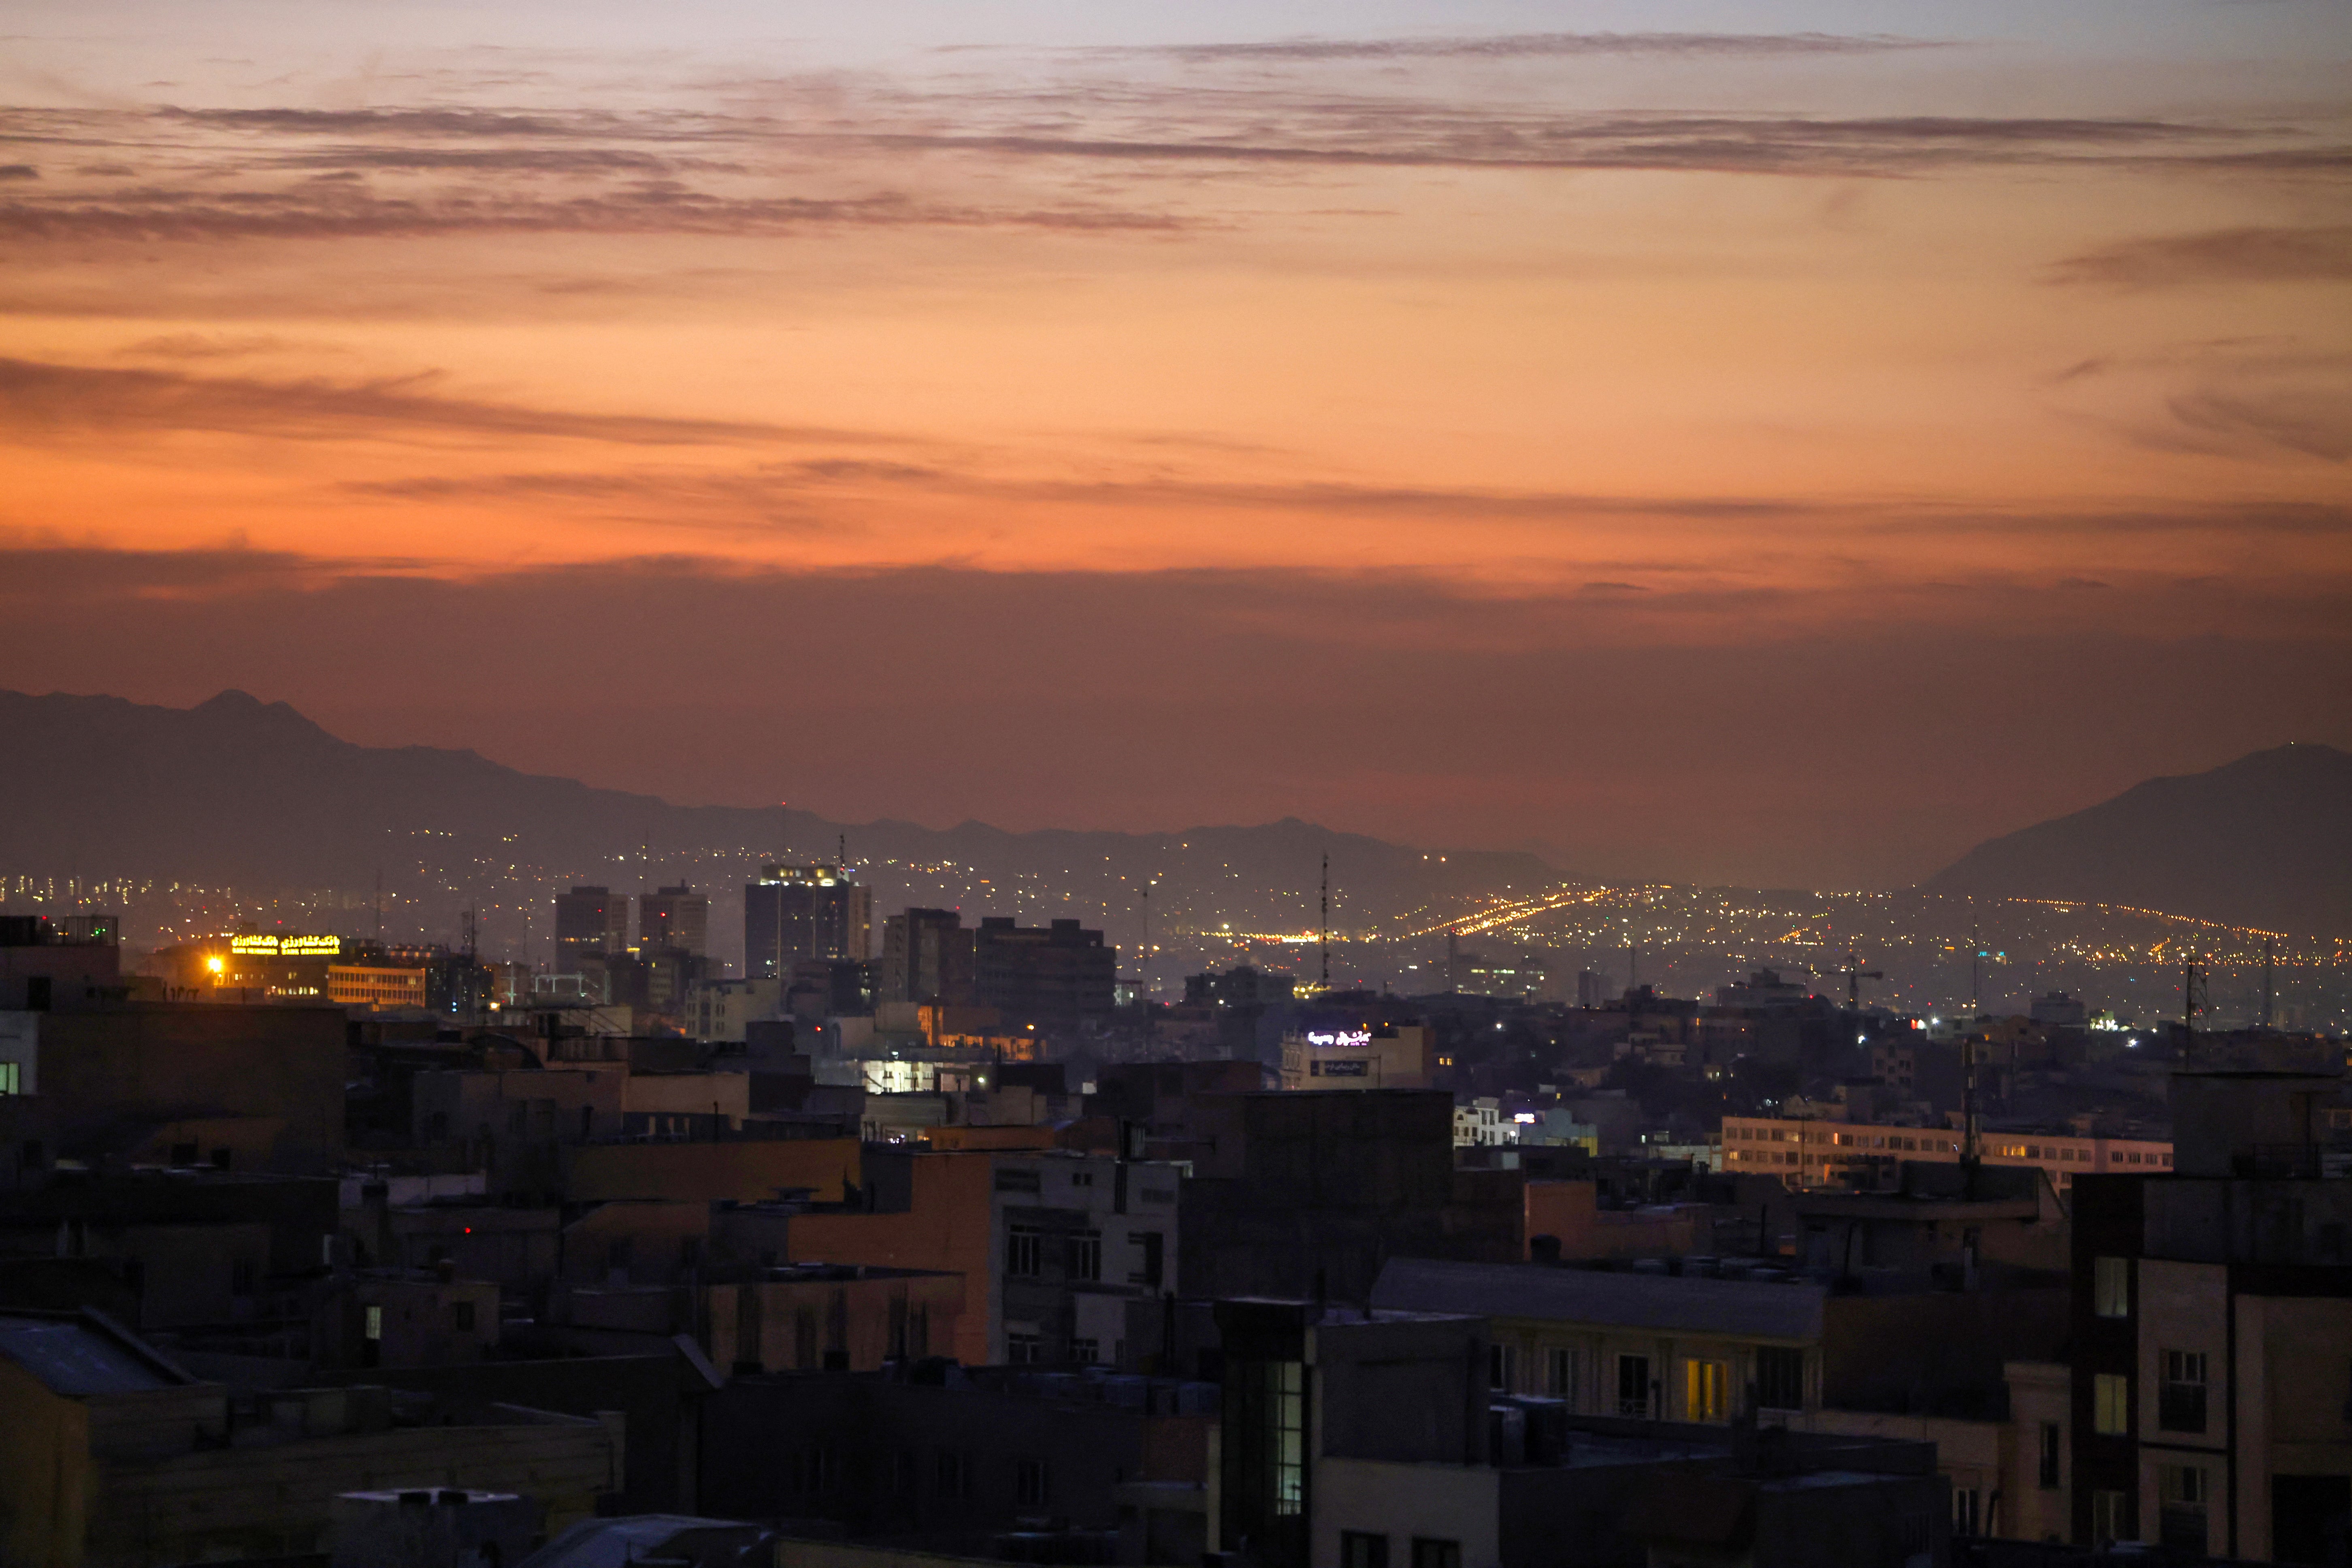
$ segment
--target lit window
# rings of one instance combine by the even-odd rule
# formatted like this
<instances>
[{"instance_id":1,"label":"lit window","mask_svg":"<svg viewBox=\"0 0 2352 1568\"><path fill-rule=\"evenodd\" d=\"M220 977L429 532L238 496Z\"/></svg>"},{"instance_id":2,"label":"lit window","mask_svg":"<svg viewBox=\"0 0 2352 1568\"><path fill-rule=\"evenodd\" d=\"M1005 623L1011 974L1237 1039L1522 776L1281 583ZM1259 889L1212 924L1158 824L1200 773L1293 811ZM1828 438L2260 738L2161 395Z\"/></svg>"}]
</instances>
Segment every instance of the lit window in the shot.
<instances>
[{"instance_id":1,"label":"lit window","mask_svg":"<svg viewBox=\"0 0 2352 1568\"><path fill-rule=\"evenodd\" d=\"M1728 1418L1729 1366L1723 1361L1693 1359L1685 1362L1685 1420L1718 1423Z\"/></svg>"},{"instance_id":2,"label":"lit window","mask_svg":"<svg viewBox=\"0 0 2352 1568\"><path fill-rule=\"evenodd\" d=\"M2130 1313L2129 1292L2130 1272L2128 1258L2104 1256L2094 1258L2094 1314L2104 1319L2126 1319Z\"/></svg>"},{"instance_id":3,"label":"lit window","mask_svg":"<svg viewBox=\"0 0 2352 1568\"><path fill-rule=\"evenodd\" d=\"M2094 1431L2099 1436L2124 1436L2129 1432L2129 1378L2121 1374L2099 1373L2094 1375Z\"/></svg>"}]
</instances>

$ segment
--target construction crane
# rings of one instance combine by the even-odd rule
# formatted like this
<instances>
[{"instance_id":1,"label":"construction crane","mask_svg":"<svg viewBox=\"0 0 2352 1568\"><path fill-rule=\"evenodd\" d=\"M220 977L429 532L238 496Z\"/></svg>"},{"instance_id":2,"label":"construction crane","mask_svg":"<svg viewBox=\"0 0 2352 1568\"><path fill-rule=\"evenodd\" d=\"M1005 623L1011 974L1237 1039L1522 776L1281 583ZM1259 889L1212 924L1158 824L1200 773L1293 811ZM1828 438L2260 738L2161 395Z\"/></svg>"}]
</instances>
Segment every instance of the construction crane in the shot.
<instances>
[{"instance_id":1,"label":"construction crane","mask_svg":"<svg viewBox=\"0 0 2352 1568\"><path fill-rule=\"evenodd\" d=\"M1859 984L1862 980L1882 980L1885 977L1882 971L1862 969L1858 953L1850 950L1845 969L1849 984L1849 1007L1851 1011L1859 1012Z\"/></svg>"}]
</instances>

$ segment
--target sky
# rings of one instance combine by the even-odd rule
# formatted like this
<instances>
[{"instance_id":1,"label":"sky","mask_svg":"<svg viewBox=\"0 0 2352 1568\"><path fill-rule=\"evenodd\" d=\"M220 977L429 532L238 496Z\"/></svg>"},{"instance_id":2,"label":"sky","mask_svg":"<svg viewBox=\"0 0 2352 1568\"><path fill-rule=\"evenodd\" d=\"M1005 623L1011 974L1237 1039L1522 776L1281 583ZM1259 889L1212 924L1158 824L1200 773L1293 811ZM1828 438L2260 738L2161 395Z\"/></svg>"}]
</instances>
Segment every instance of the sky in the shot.
<instances>
[{"instance_id":1,"label":"sky","mask_svg":"<svg viewBox=\"0 0 2352 1568\"><path fill-rule=\"evenodd\" d=\"M2062 0L2056 4L664 5L15 1L0 33L0 685L185 704L237 686L366 743L467 746L506 763L692 802L789 803L840 818L1154 829L1296 816L1420 845L1532 848L1580 875L1836 887L1904 886L1988 836L2285 741L2352 741L2352 15L2336 0Z\"/></svg>"}]
</instances>

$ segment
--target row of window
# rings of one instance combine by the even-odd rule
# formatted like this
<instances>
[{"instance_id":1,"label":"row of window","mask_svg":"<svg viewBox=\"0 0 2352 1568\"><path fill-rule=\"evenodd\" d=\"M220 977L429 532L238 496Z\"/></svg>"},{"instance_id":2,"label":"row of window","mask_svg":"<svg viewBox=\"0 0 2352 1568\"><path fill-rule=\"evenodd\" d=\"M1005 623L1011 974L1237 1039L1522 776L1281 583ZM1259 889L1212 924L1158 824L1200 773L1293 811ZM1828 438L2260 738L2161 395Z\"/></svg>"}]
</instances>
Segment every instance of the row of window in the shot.
<instances>
[{"instance_id":1,"label":"row of window","mask_svg":"<svg viewBox=\"0 0 2352 1568\"><path fill-rule=\"evenodd\" d=\"M1728 1358L1692 1357L1681 1361L1681 1420L1728 1421L1741 1407L1732 1382L1732 1363ZM1754 1398L1759 1408L1790 1410L1805 1409L1805 1352L1801 1347L1758 1346L1752 1353ZM1660 1406L1664 1391L1654 1378L1652 1357L1643 1353L1618 1353L1613 1356L1613 1382L1606 1387L1605 1413L1641 1418L1666 1415ZM1580 1372L1587 1354L1575 1347L1547 1347L1542 1352L1543 1393L1578 1408L1584 1403ZM1520 1392L1517 1346L1497 1342L1490 1345L1489 1383L1496 1392Z\"/></svg>"},{"instance_id":2,"label":"row of window","mask_svg":"<svg viewBox=\"0 0 2352 1568\"><path fill-rule=\"evenodd\" d=\"M2163 1372L2158 1393L2158 1426L2164 1431L2189 1434L2204 1434L2208 1426L2208 1358L2205 1352L2168 1350L2162 1352ZM2094 1432L2101 1436L2127 1436L2131 1430L2131 1376L2119 1373L2095 1373L2093 1379Z\"/></svg>"},{"instance_id":3,"label":"row of window","mask_svg":"<svg viewBox=\"0 0 2352 1568\"><path fill-rule=\"evenodd\" d=\"M1726 1124L1723 1134L1727 1141L1794 1143L1897 1152L1959 1153L1960 1142L1944 1136L1869 1131L1838 1131L1820 1127L1784 1130ZM2095 1164L2095 1150L2081 1146L2015 1142L1992 1144L1986 1151L1989 1156L2061 1163ZM2150 1165L2170 1167L2172 1155L2166 1150L2114 1149L2109 1152L2109 1165Z\"/></svg>"}]
</instances>

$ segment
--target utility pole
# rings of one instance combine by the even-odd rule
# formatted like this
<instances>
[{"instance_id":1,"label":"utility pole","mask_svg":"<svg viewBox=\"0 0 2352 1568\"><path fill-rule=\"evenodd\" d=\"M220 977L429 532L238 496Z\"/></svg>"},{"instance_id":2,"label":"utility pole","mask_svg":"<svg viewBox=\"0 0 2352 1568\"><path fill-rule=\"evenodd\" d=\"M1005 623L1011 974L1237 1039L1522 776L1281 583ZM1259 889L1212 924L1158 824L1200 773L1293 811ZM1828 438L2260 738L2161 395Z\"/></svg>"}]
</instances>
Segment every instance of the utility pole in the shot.
<instances>
[{"instance_id":1,"label":"utility pole","mask_svg":"<svg viewBox=\"0 0 2352 1568\"><path fill-rule=\"evenodd\" d=\"M2181 1058L2184 1065L2190 1062L2194 1055L2197 1017L2203 1009L2206 990L2200 963L2193 952L2185 962L2183 985L2183 1042Z\"/></svg>"},{"instance_id":2,"label":"utility pole","mask_svg":"<svg viewBox=\"0 0 2352 1568\"><path fill-rule=\"evenodd\" d=\"M1321 885L1319 927L1320 984L1323 990L1328 992L1329 988L1329 897L1328 856L1327 851L1321 858Z\"/></svg>"},{"instance_id":3,"label":"utility pole","mask_svg":"<svg viewBox=\"0 0 2352 1568\"><path fill-rule=\"evenodd\" d=\"M477 911L469 906L462 914L462 963L463 984L461 994L465 1022L471 1023L478 1021L478 972Z\"/></svg>"},{"instance_id":4,"label":"utility pole","mask_svg":"<svg viewBox=\"0 0 2352 1568\"><path fill-rule=\"evenodd\" d=\"M1144 1000L1148 1002L1150 995L1150 897L1151 885L1148 879L1142 888L1140 896L1141 905L1142 936L1139 955L1139 985Z\"/></svg>"},{"instance_id":5,"label":"utility pole","mask_svg":"<svg viewBox=\"0 0 2352 1568\"><path fill-rule=\"evenodd\" d=\"M1983 952L1976 921L1972 917L1970 938L1971 963L1971 1016L1980 1016L1982 1013L1980 995L1980 970Z\"/></svg>"},{"instance_id":6,"label":"utility pole","mask_svg":"<svg viewBox=\"0 0 2352 1568\"><path fill-rule=\"evenodd\" d=\"M2261 1018L2261 1028L2267 1033L2273 1026L2274 1005L2274 958L2275 938L2266 937L2264 948L2263 994Z\"/></svg>"},{"instance_id":7,"label":"utility pole","mask_svg":"<svg viewBox=\"0 0 2352 1568\"><path fill-rule=\"evenodd\" d=\"M1961 1162L1964 1173L1966 1195L1974 1196L1976 1174L1981 1157L1980 1130L1978 1110L1977 1085L1978 1039L1973 1034L1964 1037L1962 1042L1963 1088Z\"/></svg>"}]
</instances>

